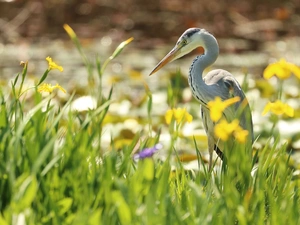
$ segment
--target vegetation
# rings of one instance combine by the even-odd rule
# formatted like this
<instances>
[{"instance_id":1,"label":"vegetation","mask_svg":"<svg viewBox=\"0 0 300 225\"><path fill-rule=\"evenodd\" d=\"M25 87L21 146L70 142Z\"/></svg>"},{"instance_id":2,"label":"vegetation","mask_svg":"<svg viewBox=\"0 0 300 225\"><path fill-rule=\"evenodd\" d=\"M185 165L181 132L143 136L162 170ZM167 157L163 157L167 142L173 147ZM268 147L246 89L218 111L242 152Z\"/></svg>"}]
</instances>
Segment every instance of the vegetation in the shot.
<instances>
[{"instance_id":1,"label":"vegetation","mask_svg":"<svg viewBox=\"0 0 300 225\"><path fill-rule=\"evenodd\" d=\"M132 224L300 224L300 202L299 181L294 176L290 161L288 144L280 144L280 137L274 131L281 114L294 115L293 109L281 110L287 108L283 103L282 84L273 96L280 96L280 107L270 103L264 112L272 111L271 119L274 123L270 137L265 145L258 149L251 160L240 148L240 143L230 151L226 152L227 162L223 168L208 171L196 137L188 139L192 144L194 153L198 162L198 169L192 170L186 169L183 158L178 152L176 142L183 137L181 130L185 123L193 119L186 109L171 109L166 114L166 123L154 124L152 92L145 86L146 99L148 117L143 120L143 130L134 134L133 138L120 146L113 138L108 148L102 147L101 142L112 99L113 87L107 96L102 95L102 79L105 68L123 49L132 39L127 40L120 45L108 60L101 64L99 57L95 60L97 75L94 75L93 64L86 56L75 33L69 26L65 25L65 29L77 47L89 74L89 93L97 99L95 106L85 112L72 111L71 103L75 100L75 93L59 107L56 100L59 91L66 92L59 84L53 85L44 83L52 69L63 69L47 57L50 66L35 85L29 89L24 89L24 83L27 77L28 62L22 63L23 71L15 77L11 84L12 92L8 95L0 91L0 224ZM176 82L166 89L171 107L180 102L177 98L180 82ZM171 136L169 148L159 144L163 127ZM150 157L160 151L167 152L163 160L158 157ZM28 103L27 95L31 95L32 102ZM298 73L287 68L286 73Z\"/></svg>"}]
</instances>

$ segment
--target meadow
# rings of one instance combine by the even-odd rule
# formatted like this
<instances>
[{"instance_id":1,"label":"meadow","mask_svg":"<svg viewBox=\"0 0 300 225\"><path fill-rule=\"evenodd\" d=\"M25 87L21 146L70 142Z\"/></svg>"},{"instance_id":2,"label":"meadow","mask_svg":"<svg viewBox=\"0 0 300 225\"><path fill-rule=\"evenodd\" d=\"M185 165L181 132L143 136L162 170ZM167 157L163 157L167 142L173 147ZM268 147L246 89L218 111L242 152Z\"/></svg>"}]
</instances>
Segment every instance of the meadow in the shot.
<instances>
[{"instance_id":1,"label":"meadow","mask_svg":"<svg viewBox=\"0 0 300 225\"><path fill-rule=\"evenodd\" d=\"M272 126L260 134L255 133L257 139L252 158L246 157L238 145L227 153L228 160L225 167L216 161L214 170L207 170L206 147L206 138L204 134L185 135L183 130L193 120L197 120L201 125L201 120L195 112L200 105L195 100L183 101L182 92L182 77L179 72L174 75L172 81L163 91L167 97L166 102L171 110L159 115L153 113L155 106L151 90L145 82L142 100L134 104L132 110L142 109L146 112L145 117L132 117L126 114L126 119L120 119L111 112L111 107L120 101L113 97L114 90L113 86L104 94L103 80L107 66L117 57L127 57L122 54L123 48L130 48L131 38L121 43L108 59L104 60L97 57L92 61L86 55L78 37L69 25L63 26L77 49L87 70L88 76L87 92L95 101L90 109L84 111L72 110L72 104L79 95L75 92L62 102L58 97L66 92L62 84L48 84L47 79L53 70L64 69L49 57L45 56L48 66L32 87L25 87L29 62L21 62L22 71L13 78L8 93L1 88L0 95L0 225L17 224L105 224L229 224L273 224L300 224L299 178L297 174L298 165L291 159L292 149L289 141L283 141L277 129L278 122L282 120L293 120L299 116L299 109L286 104L287 99L297 101L299 95L291 96L285 93L287 79L295 79L299 88L300 69L295 65L282 60L270 65L265 71L263 79L254 86L263 95L267 95L270 101L263 112ZM110 136L109 144L104 144L103 137L108 134L107 128L124 122L133 124L138 129L124 129L122 134L116 137ZM277 80L276 87L270 91L268 80L272 75ZM243 85L247 95L248 86L246 74ZM290 141L297 141L297 137L290 137ZM190 162L194 163L192 168L188 167ZM188 146L183 153L182 146Z\"/></svg>"}]
</instances>

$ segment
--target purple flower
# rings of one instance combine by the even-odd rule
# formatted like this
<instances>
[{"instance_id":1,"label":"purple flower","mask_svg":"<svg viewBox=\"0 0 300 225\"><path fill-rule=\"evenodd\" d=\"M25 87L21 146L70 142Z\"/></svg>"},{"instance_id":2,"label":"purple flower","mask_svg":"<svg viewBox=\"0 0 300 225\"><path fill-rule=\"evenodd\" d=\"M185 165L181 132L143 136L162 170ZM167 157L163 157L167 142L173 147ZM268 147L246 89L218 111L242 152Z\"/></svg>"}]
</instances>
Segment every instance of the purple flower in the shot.
<instances>
[{"instance_id":1,"label":"purple flower","mask_svg":"<svg viewBox=\"0 0 300 225\"><path fill-rule=\"evenodd\" d=\"M157 144L152 147L143 149L142 151L138 153L133 155L134 160L147 158L152 156L155 152L161 149L162 149L163 145L159 143Z\"/></svg>"}]
</instances>

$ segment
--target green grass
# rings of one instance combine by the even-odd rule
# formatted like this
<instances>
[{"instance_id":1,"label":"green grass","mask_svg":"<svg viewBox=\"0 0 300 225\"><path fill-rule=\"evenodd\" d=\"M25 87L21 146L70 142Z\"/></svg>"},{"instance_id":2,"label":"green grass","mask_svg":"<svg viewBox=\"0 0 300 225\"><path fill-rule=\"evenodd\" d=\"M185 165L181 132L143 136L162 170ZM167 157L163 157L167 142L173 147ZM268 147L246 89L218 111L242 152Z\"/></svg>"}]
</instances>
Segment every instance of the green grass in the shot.
<instances>
[{"instance_id":1,"label":"green grass","mask_svg":"<svg viewBox=\"0 0 300 225\"><path fill-rule=\"evenodd\" d=\"M72 112L69 106L74 99L74 95L59 108L52 104L55 92L44 98L35 88L26 91L32 92L31 102L20 96L27 73L27 65L12 83L12 91L9 96L0 91L0 224L16 224L24 218L27 224L151 224L257 224L300 224L300 216L299 181L293 179L286 147L276 143L258 150L259 159L257 173L252 177L250 173L255 160L247 158L237 145L228 156L227 167L219 172L208 172L200 156L200 152L195 141L194 150L198 157L200 171L185 170L182 163L178 161L175 168L171 166L171 159L177 150L175 145L171 146L165 161L148 158L135 163L132 159L132 151L138 143L142 146L151 146L159 140L160 133L158 128L157 135L143 134L147 137L141 140L140 133L135 134L131 141L119 149L112 140L109 150L100 146L104 123L111 103L112 89L108 96L103 96L101 79L103 74L100 59L96 60L97 75L93 75L93 65L84 54L77 37L72 37L84 59L89 74L90 94L98 99L97 107L85 113ZM147 117L148 123L144 126L151 130L152 95L148 89ZM177 88L168 87L168 98L173 106L177 101L173 95L179 92ZM46 80L48 73L40 78ZM172 133L173 138L179 138Z\"/></svg>"}]
</instances>

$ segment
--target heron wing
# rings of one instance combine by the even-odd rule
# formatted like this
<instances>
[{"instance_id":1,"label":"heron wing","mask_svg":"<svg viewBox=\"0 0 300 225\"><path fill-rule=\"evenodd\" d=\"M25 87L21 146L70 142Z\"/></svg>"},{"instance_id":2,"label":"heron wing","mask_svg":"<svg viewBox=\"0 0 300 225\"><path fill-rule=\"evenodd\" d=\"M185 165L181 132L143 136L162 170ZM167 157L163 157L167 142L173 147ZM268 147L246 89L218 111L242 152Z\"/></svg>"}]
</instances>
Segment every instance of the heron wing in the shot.
<instances>
[{"instance_id":1,"label":"heron wing","mask_svg":"<svg viewBox=\"0 0 300 225\"><path fill-rule=\"evenodd\" d=\"M236 96L240 97L240 101L238 102L234 105L235 113L235 117L239 119L240 120L240 124L243 128L244 129L248 130L251 135L251 143L252 145L254 139L253 134L253 127L251 110L247 99L244 93L236 79L231 75L224 78L224 82L228 89L230 99L231 98Z\"/></svg>"},{"instance_id":2,"label":"heron wing","mask_svg":"<svg viewBox=\"0 0 300 225\"><path fill-rule=\"evenodd\" d=\"M218 70L214 70L208 73L204 78L205 83L210 86L210 90L211 90L209 98L212 100L217 96L221 97L224 100L238 96L240 97L240 101L232 106L225 109L224 116L228 121L232 121L234 119L239 119L241 125L244 129L248 130L251 137L251 145L253 142L253 130L252 117L250 107L247 99L241 87L238 82L231 73L225 70L219 69Z\"/></svg>"}]
</instances>

